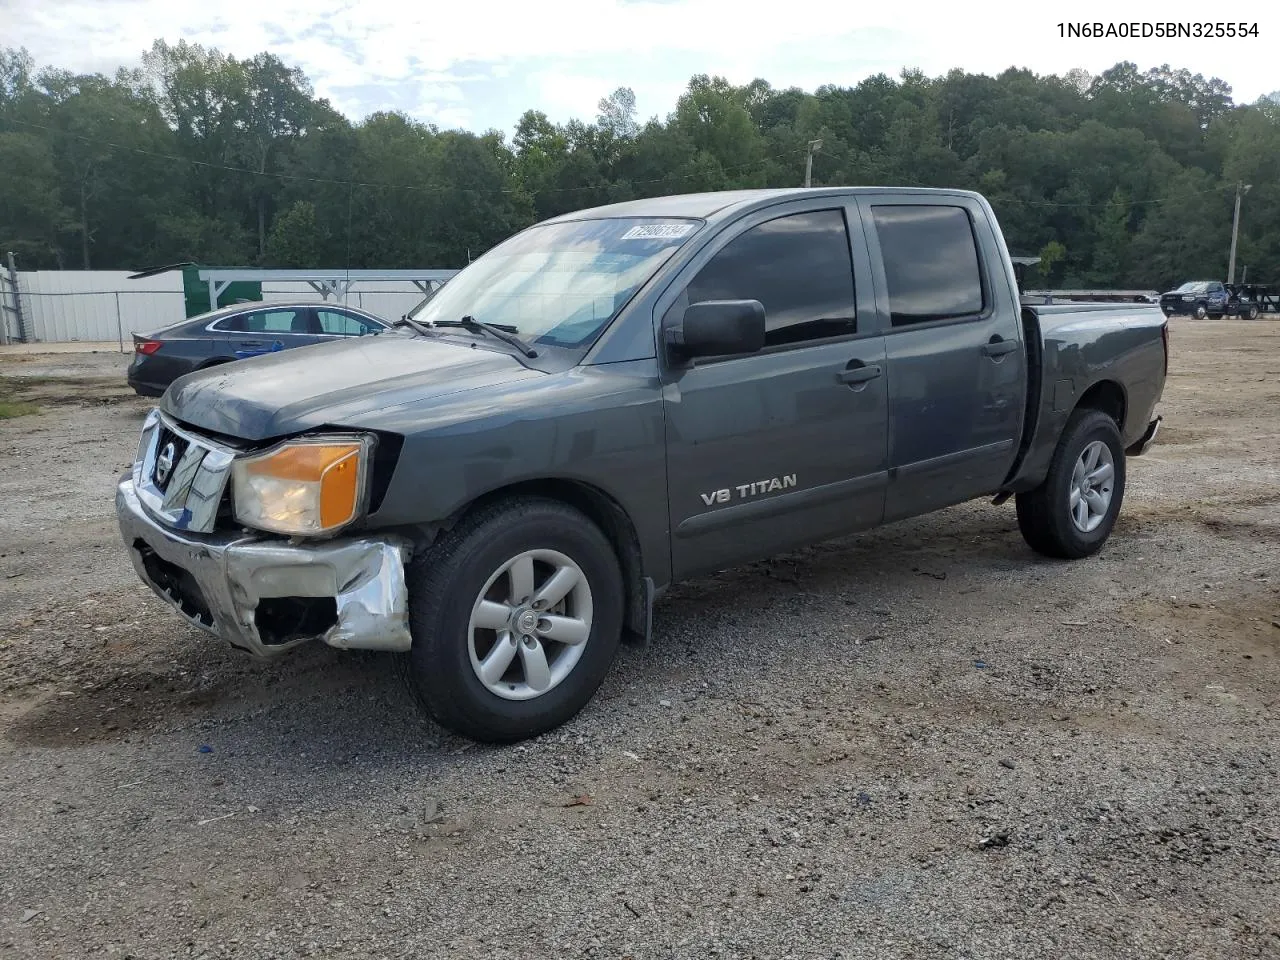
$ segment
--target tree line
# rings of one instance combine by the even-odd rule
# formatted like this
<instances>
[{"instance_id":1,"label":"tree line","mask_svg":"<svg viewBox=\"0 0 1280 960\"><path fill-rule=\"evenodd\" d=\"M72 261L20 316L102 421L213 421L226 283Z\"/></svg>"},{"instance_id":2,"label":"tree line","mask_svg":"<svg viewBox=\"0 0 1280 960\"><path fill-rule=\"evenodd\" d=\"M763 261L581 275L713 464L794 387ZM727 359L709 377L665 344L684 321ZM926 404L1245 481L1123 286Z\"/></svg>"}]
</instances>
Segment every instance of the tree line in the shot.
<instances>
[{"instance_id":1,"label":"tree line","mask_svg":"<svg viewBox=\"0 0 1280 960\"><path fill-rule=\"evenodd\" d=\"M633 93L622 87L600 101L595 121L557 124L535 109L521 115L510 140L500 131L445 130L396 112L378 112L354 123L316 95L305 75L268 52L243 60L194 44L156 41L136 69L120 69L111 77L36 66L25 50L0 49L0 252L13 251L24 269L134 269L188 259L213 265L406 267L457 267L532 222L578 208L655 195L736 188L800 185L813 140L813 185L922 185L977 189L991 199L1014 254L1042 256L1040 284L1164 288L1185 278L1225 279L1236 183L1253 184L1243 206L1237 264L1248 266L1250 279L1280 282L1280 94L1238 105L1224 81L1168 66L1144 71L1125 61L1094 77L1080 70L1058 77L1012 68L995 77L955 70L939 78L908 69L897 78L879 74L852 86L777 89L762 79L738 87L718 77L694 76L668 117L639 121Z\"/></svg>"}]
</instances>

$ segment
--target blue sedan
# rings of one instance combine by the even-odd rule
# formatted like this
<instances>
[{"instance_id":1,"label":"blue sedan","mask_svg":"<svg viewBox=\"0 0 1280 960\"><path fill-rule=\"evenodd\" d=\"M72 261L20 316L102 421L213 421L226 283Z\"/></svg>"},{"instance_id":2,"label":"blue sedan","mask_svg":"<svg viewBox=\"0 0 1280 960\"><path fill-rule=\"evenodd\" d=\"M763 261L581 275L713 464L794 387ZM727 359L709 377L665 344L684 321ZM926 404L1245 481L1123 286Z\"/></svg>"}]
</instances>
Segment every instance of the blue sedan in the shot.
<instances>
[{"instance_id":1,"label":"blue sedan","mask_svg":"<svg viewBox=\"0 0 1280 960\"><path fill-rule=\"evenodd\" d=\"M141 396L160 396L173 380L192 371L257 355L341 338L379 334L390 328L389 322L362 310L344 305L312 302L274 303L241 303L206 313L145 335L133 334L135 354L127 375L129 385Z\"/></svg>"}]
</instances>

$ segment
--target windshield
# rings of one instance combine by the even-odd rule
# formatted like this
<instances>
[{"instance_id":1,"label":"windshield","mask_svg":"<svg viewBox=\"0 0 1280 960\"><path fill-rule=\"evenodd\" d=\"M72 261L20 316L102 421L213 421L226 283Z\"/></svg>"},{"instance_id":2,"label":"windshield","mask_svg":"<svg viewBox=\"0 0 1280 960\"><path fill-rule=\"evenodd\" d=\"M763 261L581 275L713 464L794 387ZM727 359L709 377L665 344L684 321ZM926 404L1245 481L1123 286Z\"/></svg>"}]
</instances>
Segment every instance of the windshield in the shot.
<instances>
[{"instance_id":1,"label":"windshield","mask_svg":"<svg viewBox=\"0 0 1280 960\"><path fill-rule=\"evenodd\" d=\"M420 323L455 322L464 317L514 330L522 340L535 344L571 348L585 347L602 331L627 301L700 226L700 221L681 219L619 218L558 223L534 227L495 247L452 279L437 293L409 315Z\"/></svg>"},{"instance_id":2,"label":"windshield","mask_svg":"<svg viewBox=\"0 0 1280 960\"><path fill-rule=\"evenodd\" d=\"M1184 293L1202 293L1207 291L1209 284L1207 281L1197 281L1195 282L1187 282L1181 285L1175 292Z\"/></svg>"}]
</instances>

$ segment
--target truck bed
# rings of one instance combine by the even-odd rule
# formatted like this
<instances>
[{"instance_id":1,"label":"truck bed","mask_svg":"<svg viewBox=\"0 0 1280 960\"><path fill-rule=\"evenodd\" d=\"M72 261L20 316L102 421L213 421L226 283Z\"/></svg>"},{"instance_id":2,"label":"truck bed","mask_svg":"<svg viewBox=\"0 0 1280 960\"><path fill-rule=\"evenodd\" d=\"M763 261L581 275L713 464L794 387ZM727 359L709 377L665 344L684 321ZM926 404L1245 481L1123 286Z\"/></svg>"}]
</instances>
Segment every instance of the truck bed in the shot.
<instances>
[{"instance_id":1,"label":"truck bed","mask_svg":"<svg viewBox=\"0 0 1280 960\"><path fill-rule=\"evenodd\" d=\"M1046 473L1057 441L1072 410L1087 392L1102 392L1114 407L1126 446L1140 439L1148 427L1167 373L1166 317L1156 304L1065 303L1023 307L1023 324L1028 353L1029 389L1028 409L1019 458L1006 489L1015 492L1037 486Z\"/></svg>"}]
</instances>

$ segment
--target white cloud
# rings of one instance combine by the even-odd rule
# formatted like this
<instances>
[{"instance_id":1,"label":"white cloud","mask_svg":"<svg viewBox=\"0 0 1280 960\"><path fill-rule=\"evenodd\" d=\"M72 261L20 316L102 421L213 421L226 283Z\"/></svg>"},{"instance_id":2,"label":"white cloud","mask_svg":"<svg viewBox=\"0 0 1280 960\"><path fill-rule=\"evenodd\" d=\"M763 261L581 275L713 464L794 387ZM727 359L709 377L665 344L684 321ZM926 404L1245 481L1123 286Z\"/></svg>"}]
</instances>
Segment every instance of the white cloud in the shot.
<instances>
[{"instance_id":1,"label":"white cloud","mask_svg":"<svg viewBox=\"0 0 1280 960\"><path fill-rule=\"evenodd\" d=\"M594 116L596 101L621 84L635 88L643 117L671 110L675 96L694 72L721 72L735 83L761 76L777 86L851 84L872 73L914 66L934 76L954 67L992 73L1017 64L1045 74L1080 67L1096 72L1126 58L1145 68L1166 62L1222 77L1233 85L1238 100L1250 101L1278 86L1264 52L1280 20L1259 0L1237 0L1229 14L1238 21L1258 21L1260 38L1209 40L1090 40L1059 37L1059 21L1189 22L1206 19L1203 5L1165 0L1130 0L1124 5L1081 4L1057 9L1009 1L979 5L920 0L912 4L855 4L845 0L808 0L801 6L779 6L776 0L540 0L471 0L462 4L408 4L401 0L223 0L202 4L169 0L10 0L6 44L27 46L40 62L79 70L105 70L136 61L155 37L211 44L240 57L268 50L306 71L320 93L356 115L373 108L350 91L378 89L406 109L435 111L424 118L449 125L444 116L508 130L522 108L538 108L557 118Z\"/></svg>"}]
</instances>

